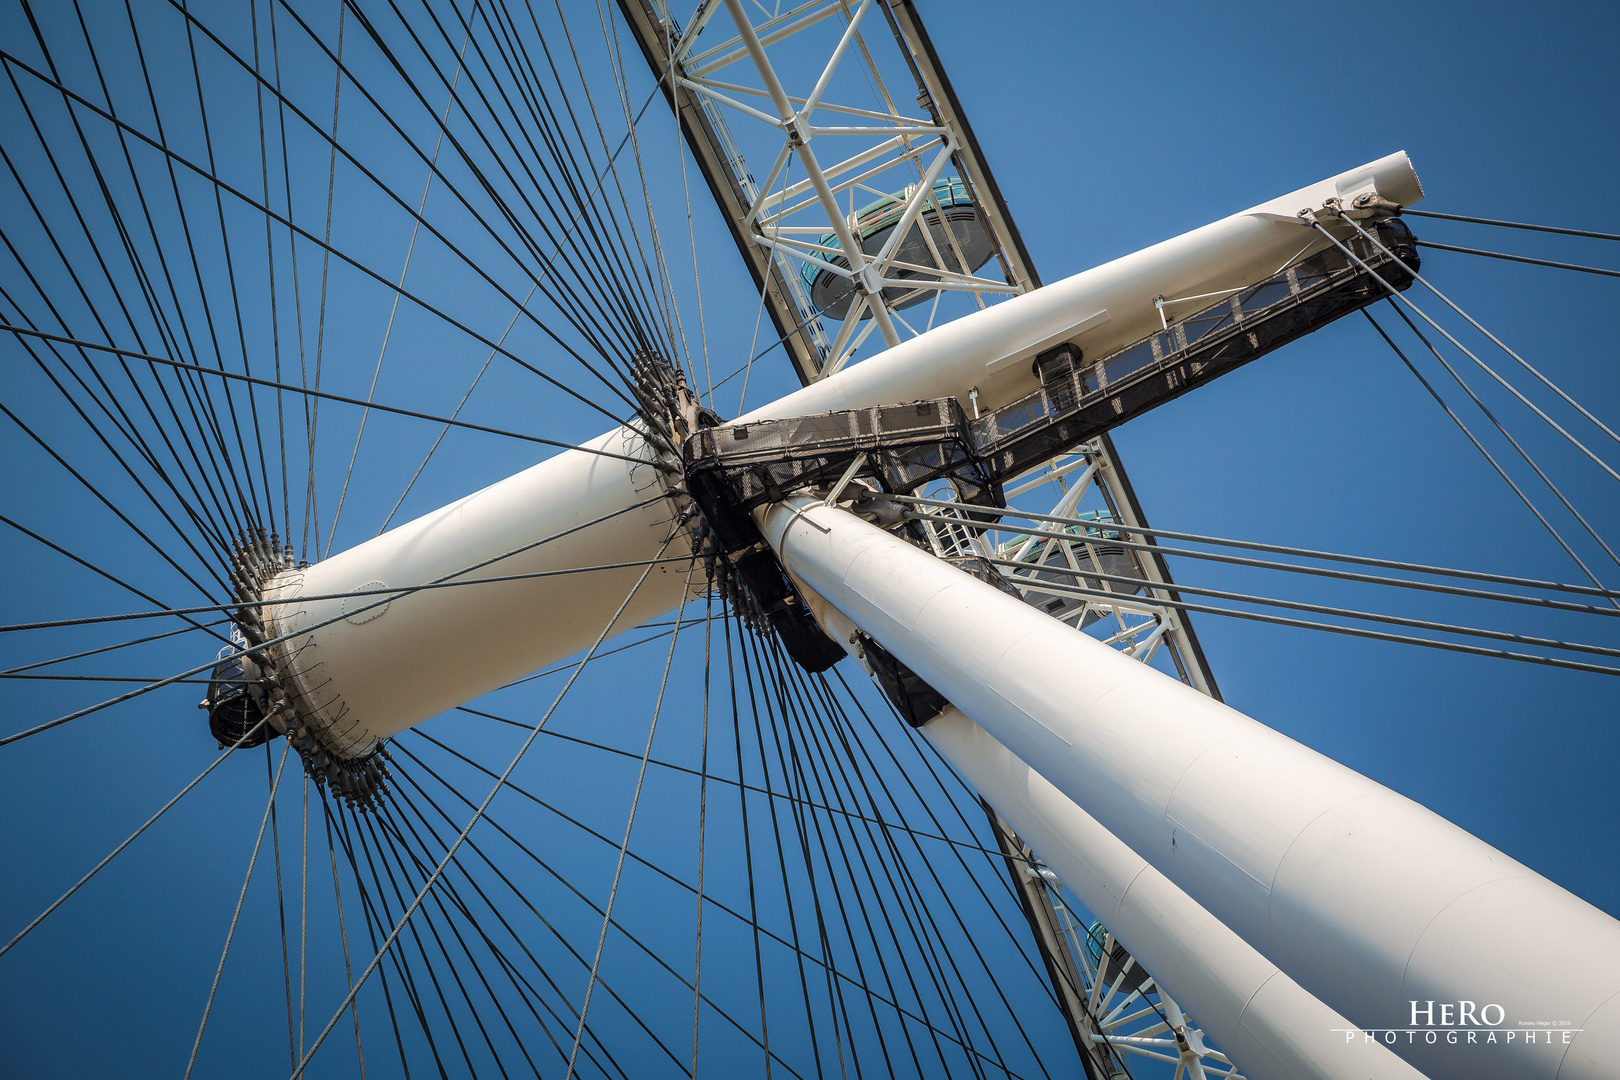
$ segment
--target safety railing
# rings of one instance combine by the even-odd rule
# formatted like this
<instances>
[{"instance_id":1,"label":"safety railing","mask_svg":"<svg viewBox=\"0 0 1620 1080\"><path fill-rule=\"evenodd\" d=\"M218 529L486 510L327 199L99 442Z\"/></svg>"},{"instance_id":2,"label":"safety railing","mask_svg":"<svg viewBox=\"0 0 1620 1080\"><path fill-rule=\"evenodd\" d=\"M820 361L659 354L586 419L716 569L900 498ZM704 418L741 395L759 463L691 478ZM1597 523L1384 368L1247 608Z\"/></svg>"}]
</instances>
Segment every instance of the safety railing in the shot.
<instances>
[{"instance_id":1,"label":"safety railing","mask_svg":"<svg viewBox=\"0 0 1620 1080\"><path fill-rule=\"evenodd\" d=\"M970 427L975 450L1003 481L1097 434L1385 295L1384 287L1334 247L1296 263L1276 275L1235 293L1134 343L1091 362L1048 369L1040 389L976 419ZM1407 269L1358 236L1348 243L1360 258L1398 289L1413 280ZM1383 244L1414 270L1418 264L1413 238L1403 223L1393 220L1374 226Z\"/></svg>"}]
</instances>

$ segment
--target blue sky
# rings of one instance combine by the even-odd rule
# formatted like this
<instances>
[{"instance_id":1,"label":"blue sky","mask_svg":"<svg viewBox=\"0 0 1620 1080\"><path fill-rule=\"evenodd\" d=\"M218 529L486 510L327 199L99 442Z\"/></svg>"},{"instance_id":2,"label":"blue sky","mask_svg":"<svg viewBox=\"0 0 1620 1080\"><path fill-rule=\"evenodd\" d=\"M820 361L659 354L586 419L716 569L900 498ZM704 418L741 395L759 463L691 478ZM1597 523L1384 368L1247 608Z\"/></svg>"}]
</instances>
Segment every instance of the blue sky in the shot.
<instances>
[{"instance_id":1,"label":"blue sky","mask_svg":"<svg viewBox=\"0 0 1620 1080\"><path fill-rule=\"evenodd\" d=\"M1043 277L1052 281L1401 148L1411 155L1433 210L1620 232L1612 197L1615 15L1597 6L1425 5L1394 14L1309 12L1294 5L1016 5L997 11L945 2L920 5L933 39ZM1559 580L1578 581L1575 569L1359 316L1341 322L1121 428L1114 437L1150 520L1166 528ZM1620 914L1615 678L1195 615L1193 620L1227 703L1430 807L1611 914ZM0 965L0 1075L173 1075L183 1067L265 803L258 757L223 768ZM183 685L0 751L0 812L7 883L0 909L7 938L213 759L191 687ZM1620 419L1612 280L1428 251L1429 278L1606 422ZM176 604L196 594L13 424L0 431L0 501L7 515ZM1611 624L1446 598L1398 595L1183 561L1172 568L1184 582L1616 645ZM134 610L129 596L10 530L0 537L0 622ZM688 178L712 367L729 372L749 354L758 300L696 174ZM378 399L443 413L486 353L434 318L403 312ZM664 654L655 644L594 667L570 697L567 730L640 751ZM0 344L0 398L123 506L134 494L20 348ZM385 519L427 444L415 421L373 416L333 550L370 536ZM244 910L245 931L220 992L225 1016L280 1015L282 979L271 871L261 864ZM570 441L594 436L605 423L508 366L493 365L465 415L476 422ZM607 834L621 829L633 771L560 746L525 764L530 782ZM544 450L459 432L447 440L400 510L419 514L534 463ZM1620 539L1614 483L1501 393L1485 399L1606 538ZM390 308L386 291L354 285L326 332L331 388L363 397ZM1421 238L1617 267L1620 245L1413 219ZM340 185L333 237L377 267L398 267L410 232L403 215ZM511 316L465 268L425 244L411 273L479 332L497 337ZM695 762L702 639L692 636L678 665L658 745L665 758ZM655 101L642 137L667 245L687 243L671 125ZM213 1026L201 1062L216 1074L253 1060L275 1074L286 1031L243 1020L228 1033ZM13 731L108 696L101 688L12 682L2 688ZM191 636L81 670L154 677L206 661L213 649ZM354 434L354 415L334 407L319 450L324 514L335 503ZM52 631L59 637L0 642L7 667L135 636ZM257 131L246 122L216 132L222 172L247 188L257 182ZM353 137L371 164L420 179L421 166L355 107ZM638 819L638 847L691 854L691 819L672 810ZM646 931L683 949L692 931L649 890L627 909ZM455 717L431 722L496 760L516 747L508 733ZM593 924L537 873L523 882L578 940L593 941ZM26 119L7 97L0 140L24 167L41 165ZM509 347L549 371L567 368L554 343L520 326ZM342 980L339 942L324 922L314 942L311 979ZM780 350L749 377L753 405L792 385ZM494 269L501 255L443 202L436 219ZM558 839L597 896L606 890L612 862ZM296 175L303 223L317 229L324 174ZM551 699L539 689L492 699L494 711L531 717ZM686 807L694 791L669 777L652 781L651 806ZM283 851L296 842L300 804L290 789L278 806ZM8 8L0 37L27 58L25 22ZM324 69L292 43L284 59L292 78ZM516 804L503 811L544 837L556 824ZM1574 543L1607 584L1620 574L1590 543ZM681 279L683 323L696 346L696 300ZM313 108L331 96L313 75L296 92ZM739 891L735 852L710 871ZM1509 466L1543 508L1555 506L1522 467ZM1587 426L1577 430L1613 462L1620 450ZM629 94L639 104L652 80L632 69ZM44 15L49 33L68 33L63 10ZM208 72L230 102L229 65ZM419 140L431 123L413 114L401 120ZM126 64L110 75L127 92L137 75ZM1410 296L1437 318L1441 305L1414 289ZM245 25L210 13L238 41ZM180 101L185 79L159 80ZM326 857L318 813L311 844Z\"/></svg>"}]
</instances>

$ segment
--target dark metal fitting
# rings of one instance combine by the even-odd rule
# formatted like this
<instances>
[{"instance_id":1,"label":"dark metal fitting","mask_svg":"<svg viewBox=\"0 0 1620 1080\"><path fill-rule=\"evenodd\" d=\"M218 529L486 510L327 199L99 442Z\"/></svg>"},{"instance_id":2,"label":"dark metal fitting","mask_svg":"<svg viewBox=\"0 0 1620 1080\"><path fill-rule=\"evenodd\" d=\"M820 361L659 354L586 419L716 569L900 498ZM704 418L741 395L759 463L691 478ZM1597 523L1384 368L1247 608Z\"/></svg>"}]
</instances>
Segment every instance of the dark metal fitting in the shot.
<instances>
[{"instance_id":1,"label":"dark metal fitting","mask_svg":"<svg viewBox=\"0 0 1620 1080\"><path fill-rule=\"evenodd\" d=\"M1359 219L1381 218L1399 215L1404 208L1402 205L1386 199L1375 192L1365 192L1353 199L1348 216Z\"/></svg>"}]
</instances>

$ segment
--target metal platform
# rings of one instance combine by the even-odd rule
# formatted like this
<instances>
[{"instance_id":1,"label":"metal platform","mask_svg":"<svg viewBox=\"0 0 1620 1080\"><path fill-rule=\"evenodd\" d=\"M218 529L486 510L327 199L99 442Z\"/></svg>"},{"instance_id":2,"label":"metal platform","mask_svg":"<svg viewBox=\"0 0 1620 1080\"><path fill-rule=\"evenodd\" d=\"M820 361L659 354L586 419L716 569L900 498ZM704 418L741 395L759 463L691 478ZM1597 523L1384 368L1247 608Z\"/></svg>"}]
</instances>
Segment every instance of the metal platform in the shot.
<instances>
[{"instance_id":1,"label":"metal platform","mask_svg":"<svg viewBox=\"0 0 1620 1080\"><path fill-rule=\"evenodd\" d=\"M759 538L749 515L760 506L806 490L838 494L854 481L870 493L911 494L938 480L950 481L961 501L992 509L1006 505L1002 485L1032 468L1386 295L1380 278L1397 288L1409 287L1418 264L1413 236L1403 223L1393 220L1374 225L1375 235L1393 257L1358 237L1350 246L1364 265L1353 264L1337 249L1325 250L1121 349L1086 363L1071 345L1053 350L1035 361L1044 385L1034 393L969 422L959 402L949 398L698 429L681 447L687 485L726 551L752 546Z\"/></svg>"},{"instance_id":2,"label":"metal platform","mask_svg":"<svg viewBox=\"0 0 1620 1080\"><path fill-rule=\"evenodd\" d=\"M972 426L975 449L994 476L1006 480L1350 313L1383 299L1388 293L1378 276L1400 291L1409 287L1419 266L1414 237L1404 223L1395 218L1372 227L1381 244L1400 259L1392 258L1358 235L1346 243L1368 268L1354 266L1340 250L1330 248L1122 349L1088 362L1077 362L1069 347L1046 354L1041 389L979 418Z\"/></svg>"},{"instance_id":3,"label":"metal platform","mask_svg":"<svg viewBox=\"0 0 1620 1080\"><path fill-rule=\"evenodd\" d=\"M759 506L808 490L909 494L939 480L950 480L964 500L992 507L1003 505L1000 489L975 454L966 417L955 399L942 399L703 429L689 438L682 449L687 485L725 551L749 547L761 539L750 515Z\"/></svg>"}]
</instances>

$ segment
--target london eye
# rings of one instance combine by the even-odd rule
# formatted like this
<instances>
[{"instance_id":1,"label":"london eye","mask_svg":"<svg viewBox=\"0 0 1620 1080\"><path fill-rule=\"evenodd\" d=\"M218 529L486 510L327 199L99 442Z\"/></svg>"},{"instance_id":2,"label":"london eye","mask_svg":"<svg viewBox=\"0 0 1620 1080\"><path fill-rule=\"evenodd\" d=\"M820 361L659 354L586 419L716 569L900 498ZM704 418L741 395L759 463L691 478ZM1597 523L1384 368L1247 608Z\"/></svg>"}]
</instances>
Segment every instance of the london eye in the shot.
<instances>
[{"instance_id":1,"label":"london eye","mask_svg":"<svg viewBox=\"0 0 1620 1080\"><path fill-rule=\"evenodd\" d=\"M16 1075L560 1076L1613 1077L1620 1067L1620 880L1613 867L1619 421L1606 332L1620 230L1602 188L1616 151L1600 130L1602 28L1560 11L1516 30L1424 15L1404 27L1224 25L1217 18L860 0L552 3L463 0L126 4L14 0L0 22L0 329L3 496L4 1015L0 1051Z\"/></svg>"}]
</instances>

